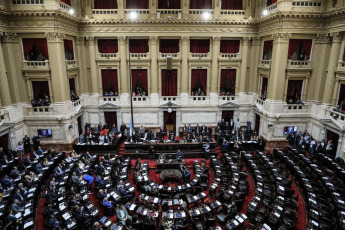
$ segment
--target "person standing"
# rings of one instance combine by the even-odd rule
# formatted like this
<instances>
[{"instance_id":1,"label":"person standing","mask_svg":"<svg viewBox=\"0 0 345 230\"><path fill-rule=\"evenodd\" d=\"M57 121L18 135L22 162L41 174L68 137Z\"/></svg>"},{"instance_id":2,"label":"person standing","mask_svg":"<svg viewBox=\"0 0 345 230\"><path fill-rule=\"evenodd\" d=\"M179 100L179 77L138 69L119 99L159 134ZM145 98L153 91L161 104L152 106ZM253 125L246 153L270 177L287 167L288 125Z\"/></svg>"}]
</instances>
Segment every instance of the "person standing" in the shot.
<instances>
[{"instance_id":1,"label":"person standing","mask_svg":"<svg viewBox=\"0 0 345 230\"><path fill-rule=\"evenodd\" d=\"M23 139L25 153L27 153L31 152L30 139L26 134L25 137Z\"/></svg>"},{"instance_id":2,"label":"person standing","mask_svg":"<svg viewBox=\"0 0 345 230\"><path fill-rule=\"evenodd\" d=\"M23 160L24 158L24 146L22 142L18 142L17 149L17 150L20 160Z\"/></svg>"},{"instance_id":3,"label":"person standing","mask_svg":"<svg viewBox=\"0 0 345 230\"><path fill-rule=\"evenodd\" d=\"M204 150L205 148L205 158L208 159L209 159L210 145L208 141L205 145Z\"/></svg>"},{"instance_id":4,"label":"person standing","mask_svg":"<svg viewBox=\"0 0 345 230\"><path fill-rule=\"evenodd\" d=\"M236 126L236 131L238 134L240 127L241 129L241 123L239 119L237 119Z\"/></svg>"},{"instance_id":5,"label":"person standing","mask_svg":"<svg viewBox=\"0 0 345 230\"><path fill-rule=\"evenodd\" d=\"M38 147L40 144L40 138L35 134L33 138L32 139L33 144L34 146L34 150L37 151Z\"/></svg>"},{"instance_id":6,"label":"person standing","mask_svg":"<svg viewBox=\"0 0 345 230\"><path fill-rule=\"evenodd\" d=\"M155 153L155 151L153 146L150 146L149 151L149 158L151 163L151 160L155 161L154 151Z\"/></svg>"}]
</instances>

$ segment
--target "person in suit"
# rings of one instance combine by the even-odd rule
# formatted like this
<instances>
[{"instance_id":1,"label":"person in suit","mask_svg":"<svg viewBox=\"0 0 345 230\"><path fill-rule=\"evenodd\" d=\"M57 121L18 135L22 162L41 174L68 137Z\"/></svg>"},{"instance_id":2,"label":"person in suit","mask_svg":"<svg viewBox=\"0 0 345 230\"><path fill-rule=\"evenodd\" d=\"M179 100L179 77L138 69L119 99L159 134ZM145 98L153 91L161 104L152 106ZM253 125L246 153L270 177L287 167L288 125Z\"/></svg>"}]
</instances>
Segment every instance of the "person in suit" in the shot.
<instances>
[{"instance_id":1,"label":"person in suit","mask_svg":"<svg viewBox=\"0 0 345 230\"><path fill-rule=\"evenodd\" d=\"M209 142L205 142L207 143L204 145L205 154L205 158L208 159L209 159L210 146Z\"/></svg>"},{"instance_id":2,"label":"person in suit","mask_svg":"<svg viewBox=\"0 0 345 230\"><path fill-rule=\"evenodd\" d=\"M223 154L228 152L229 150L229 145L226 140L224 140L222 145L221 148Z\"/></svg>"},{"instance_id":3,"label":"person in suit","mask_svg":"<svg viewBox=\"0 0 345 230\"><path fill-rule=\"evenodd\" d=\"M24 196L21 195L20 189L17 189L15 194L12 196L12 200L15 201L13 200L18 200L21 205L25 204L26 201Z\"/></svg>"},{"instance_id":4,"label":"person in suit","mask_svg":"<svg viewBox=\"0 0 345 230\"><path fill-rule=\"evenodd\" d=\"M151 160L155 161L155 155L154 157L155 151L153 146L150 146L149 151L149 158L151 163Z\"/></svg>"},{"instance_id":5,"label":"person in suit","mask_svg":"<svg viewBox=\"0 0 345 230\"><path fill-rule=\"evenodd\" d=\"M325 150L328 156L332 158L333 156L334 158L335 147L333 143L332 144L332 140L329 140L327 143L326 148L325 146Z\"/></svg>"},{"instance_id":6,"label":"person in suit","mask_svg":"<svg viewBox=\"0 0 345 230\"><path fill-rule=\"evenodd\" d=\"M232 132L234 129L235 124L232 118L229 123L229 130Z\"/></svg>"},{"instance_id":7,"label":"person in suit","mask_svg":"<svg viewBox=\"0 0 345 230\"><path fill-rule=\"evenodd\" d=\"M123 121L120 127L120 131L123 135L124 133L127 128L124 122Z\"/></svg>"},{"instance_id":8,"label":"person in suit","mask_svg":"<svg viewBox=\"0 0 345 230\"><path fill-rule=\"evenodd\" d=\"M25 153L27 153L31 152L30 139L26 134L25 137L24 136L23 141Z\"/></svg>"},{"instance_id":9,"label":"person in suit","mask_svg":"<svg viewBox=\"0 0 345 230\"><path fill-rule=\"evenodd\" d=\"M55 215L50 215L48 221L48 225L52 227L54 228L52 229L59 229L61 227L62 223L62 221L57 221L57 219L53 216Z\"/></svg>"},{"instance_id":10,"label":"person in suit","mask_svg":"<svg viewBox=\"0 0 345 230\"><path fill-rule=\"evenodd\" d=\"M2 179L2 185L6 188L12 187L13 185L13 179L11 179L8 175L4 175L6 176Z\"/></svg>"},{"instance_id":11,"label":"person in suit","mask_svg":"<svg viewBox=\"0 0 345 230\"><path fill-rule=\"evenodd\" d=\"M185 169L184 172L183 176L184 182L185 183L189 183L190 181L191 176L191 172L187 169Z\"/></svg>"},{"instance_id":12,"label":"person in suit","mask_svg":"<svg viewBox=\"0 0 345 230\"><path fill-rule=\"evenodd\" d=\"M14 166L10 173L10 176L14 178L17 178L20 174L20 173L16 166Z\"/></svg>"},{"instance_id":13,"label":"person in suit","mask_svg":"<svg viewBox=\"0 0 345 230\"><path fill-rule=\"evenodd\" d=\"M105 197L106 199L107 196L106 191L108 190L104 189L106 190L100 189L98 193L97 194L98 200L103 201Z\"/></svg>"},{"instance_id":14,"label":"person in suit","mask_svg":"<svg viewBox=\"0 0 345 230\"><path fill-rule=\"evenodd\" d=\"M39 145L40 145L40 138L35 134L33 138L32 137L32 141L34 146L34 150L37 150Z\"/></svg>"},{"instance_id":15,"label":"person in suit","mask_svg":"<svg viewBox=\"0 0 345 230\"><path fill-rule=\"evenodd\" d=\"M171 133L169 139L170 141L175 142L175 137L174 133Z\"/></svg>"},{"instance_id":16,"label":"person in suit","mask_svg":"<svg viewBox=\"0 0 345 230\"><path fill-rule=\"evenodd\" d=\"M176 153L176 160L182 160L184 157L182 151L181 152L179 148L178 151Z\"/></svg>"},{"instance_id":17,"label":"person in suit","mask_svg":"<svg viewBox=\"0 0 345 230\"><path fill-rule=\"evenodd\" d=\"M24 208L23 210L23 207L20 206L20 204L19 200L15 199L12 205L11 204L11 208L15 214L20 213L18 212L23 212Z\"/></svg>"}]
</instances>

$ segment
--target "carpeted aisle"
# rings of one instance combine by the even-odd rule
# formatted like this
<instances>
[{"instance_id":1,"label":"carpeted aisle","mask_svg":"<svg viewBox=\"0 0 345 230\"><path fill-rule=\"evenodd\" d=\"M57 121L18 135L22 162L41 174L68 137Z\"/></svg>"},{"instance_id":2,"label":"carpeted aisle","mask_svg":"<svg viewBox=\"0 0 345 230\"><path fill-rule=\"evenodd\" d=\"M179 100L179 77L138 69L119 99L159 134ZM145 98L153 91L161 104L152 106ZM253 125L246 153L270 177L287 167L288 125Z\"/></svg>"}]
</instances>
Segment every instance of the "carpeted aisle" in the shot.
<instances>
[{"instance_id":1,"label":"carpeted aisle","mask_svg":"<svg viewBox=\"0 0 345 230\"><path fill-rule=\"evenodd\" d=\"M302 197L298 189L295 184L296 183L292 183L291 188L295 190L295 194L299 195L298 196L298 208L297 213L298 211L298 216L295 227L298 230L302 230L306 229L307 225L307 221L306 216L304 203L302 199Z\"/></svg>"}]
</instances>

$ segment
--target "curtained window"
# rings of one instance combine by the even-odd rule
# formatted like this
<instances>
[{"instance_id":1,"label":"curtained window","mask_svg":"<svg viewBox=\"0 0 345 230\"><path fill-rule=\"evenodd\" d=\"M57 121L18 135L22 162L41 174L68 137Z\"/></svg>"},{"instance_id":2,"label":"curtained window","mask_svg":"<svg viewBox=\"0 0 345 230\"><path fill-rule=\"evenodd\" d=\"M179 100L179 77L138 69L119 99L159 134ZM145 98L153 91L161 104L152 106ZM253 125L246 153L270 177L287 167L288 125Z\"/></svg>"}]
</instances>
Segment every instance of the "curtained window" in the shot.
<instances>
[{"instance_id":1,"label":"curtained window","mask_svg":"<svg viewBox=\"0 0 345 230\"><path fill-rule=\"evenodd\" d=\"M162 96L177 96L177 71L176 69L170 70L163 69L161 70L162 80Z\"/></svg>"},{"instance_id":2,"label":"curtained window","mask_svg":"<svg viewBox=\"0 0 345 230\"><path fill-rule=\"evenodd\" d=\"M289 102L290 98L294 104L297 100L301 100L302 102L302 94L303 80L289 80L288 83L287 96L286 101Z\"/></svg>"},{"instance_id":3,"label":"curtained window","mask_svg":"<svg viewBox=\"0 0 345 230\"><path fill-rule=\"evenodd\" d=\"M178 53L179 51L179 39L160 39L159 42L159 52L162 53Z\"/></svg>"},{"instance_id":4,"label":"curtained window","mask_svg":"<svg viewBox=\"0 0 345 230\"><path fill-rule=\"evenodd\" d=\"M107 94L110 95L117 95L118 93L118 83L117 74L117 70L111 69L103 69L101 70L102 82L102 87L104 95L106 94L105 92L109 93Z\"/></svg>"},{"instance_id":5,"label":"curtained window","mask_svg":"<svg viewBox=\"0 0 345 230\"><path fill-rule=\"evenodd\" d=\"M117 6L117 0L94 0L94 9L115 9L119 8Z\"/></svg>"},{"instance_id":6,"label":"curtained window","mask_svg":"<svg viewBox=\"0 0 345 230\"><path fill-rule=\"evenodd\" d=\"M5 150L9 150L9 138L8 134L6 134L1 136L0 137L0 147L3 147L4 149Z\"/></svg>"},{"instance_id":7,"label":"curtained window","mask_svg":"<svg viewBox=\"0 0 345 230\"><path fill-rule=\"evenodd\" d=\"M240 45L240 40L221 40L220 45L220 53L239 53Z\"/></svg>"},{"instance_id":8,"label":"curtained window","mask_svg":"<svg viewBox=\"0 0 345 230\"><path fill-rule=\"evenodd\" d=\"M149 0L126 0L126 9L149 9Z\"/></svg>"},{"instance_id":9,"label":"curtained window","mask_svg":"<svg viewBox=\"0 0 345 230\"><path fill-rule=\"evenodd\" d=\"M212 9L212 0L190 0L190 9Z\"/></svg>"},{"instance_id":10,"label":"curtained window","mask_svg":"<svg viewBox=\"0 0 345 230\"><path fill-rule=\"evenodd\" d=\"M181 9L181 0L158 0L158 9Z\"/></svg>"},{"instance_id":11,"label":"curtained window","mask_svg":"<svg viewBox=\"0 0 345 230\"><path fill-rule=\"evenodd\" d=\"M191 95L199 95L200 97L200 93L197 92L202 92L205 97L207 94L206 90L207 88L207 70L205 69L192 69L191 80Z\"/></svg>"},{"instance_id":12,"label":"curtained window","mask_svg":"<svg viewBox=\"0 0 345 230\"><path fill-rule=\"evenodd\" d=\"M264 41L263 45L263 49L262 60L271 60L272 58L273 44L273 40L267 40L269 41Z\"/></svg>"},{"instance_id":13,"label":"curtained window","mask_svg":"<svg viewBox=\"0 0 345 230\"><path fill-rule=\"evenodd\" d=\"M338 101L337 105L340 105L341 109L341 110L345 110L345 84L341 84L340 87L338 97Z\"/></svg>"},{"instance_id":14,"label":"curtained window","mask_svg":"<svg viewBox=\"0 0 345 230\"><path fill-rule=\"evenodd\" d=\"M34 99L38 100L39 99L44 99L45 97L50 95L49 90L49 86L48 81L32 81L33 95Z\"/></svg>"},{"instance_id":15,"label":"curtained window","mask_svg":"<svg viewBox=\"0 0 345 230\"><path fill-rule=\"evenodd\" d=\"M176 127L176 111L173 111L170 113L166 111L164 111L164 129L166 134L167 134L167 130L168 131L172 132L171 131L175 133Z\"/></svg>"},{"instance_id":16,"label":"curtained window","mask_svg":"<svg viewBox=\"0 0 345 230\"><path fill-rule=\"evenodd\" d=\"M288 58L289 60L293 60L295 61L299 60L302 61L306 60L310 60L311 49L312 45L312 40L310 39L290 39L289 43Z\"/></svg>"},{"instance_id":17,"label":"curtained window","mask_svg":"<svg viewBox=\"0 0 345 230\"><path fill-rule=\"evenodd\" d=\"M22 39L23 49L24 59L30 61L42 61L49 60L48 48L47 44L47 40L43 38L37 38L33 39L29 38L30 39L24 38Z\"/></svg>"},{"instance_id":18,"label":"curtained window","mask_svg":"<svg viewBox=\"0 0 345 230\"><path fill-rule=\"evenodd\" d=\"M108 128L112 128L112 127L115 123L116 128L117 126L117 116L116 112L104 112L104 117L106 125L107 123Z\"/></svg>"},{"instance_id":19,"label":"curtained window","mask_svg":"<svg viewBox=\"0 0 345 230\"><path fill-rule=\"evenodd\" d=\"M98 39L98 49L99 53L118 53L118 40L116 39Z\"/></svg>"},{"instance_id":20,"label":"curtained window","mask_svg":"<svg viewBox=\"0 0 345 230\"><path fill-rule=\"evenodd\" d=\"M209 53L210 49L210 40L208 39L191 39L190 42L190 52L193 53Z\"/></svg>"},{"instance_id":21,"label":"curtained window","mask_svg":"<svg viewBox=\"0 0 345 230\"><path fill-rule=\"evenodd\" d=\"M71 6L71 0L62 0L60 1L66 4Z\"/></svg>"},{"instance_id":22,"label":"curtained window","mask_svg":"<svg viewBox=\"0 0 345 230\"><path fill-rule=\"evenodd\" d=\"M334 151L333 155L334 154L336 153L339 139L339 135L336 133L334 133L334 132L327 129L327 133L326 134L327 140L325 141L332 140L332 142L334 145Z\"/></svg>"},{"instance_id":23,"label":"curtained window","mask_svg":"<svg viewBox=\"0 0 345 230\"><path fill-rule=\"evenodd\" d=\"M71 78L70 77L69 82L70 91L74 91L72 92L76 93L75 78Z\"/></svg>"},{"instance_id":24,"label":"curtained window","mask_svg":"<svg viewBox=\"0 0 345 230\"><path fill-rule=\"evenodd\" d=\"M222 69L221 72L220 91L220 95L235 95L236 81L236 70L234 69Z\"/></svg>"},{"instance_id":25,"label":"curtained window","mask_svg":"<svg viewBox=\"0 0 345 230\"><path fill-rule=\"evenodd\" d=\"M240 10L244 9L242 7L243 3L242 5L242 0L221 0L221 9L224 10Z\"/></svg>"},{"instance_id":26,"label":"curtained window","mask_svg":"<svg viewBox=\"0 0 345 230\"><path fill-rule=\"evenodd\" d=\"M268 82L268 78L264 77L262 78L261 87L261 98L265 100L267 98Z\"/></svg>"},{"instance_id":27,"label":"curtained window","mask_svg":"<svg viewBox=\"0 0 345 230\"><path fill-rule=\"evenodd\" d=\"M71 40L64 40L65 57L66 60L74 60L74 56L73 43Z\"/></svg>"},{"instance_id":28,"label":"curtained window","mask_svg":"<svg viewBox=\"0 0 345 230\"><path fill-rule=\"evenodd\" d=\"M138 91L139 92L145 96L148 96L148 83L147 74L147 70L132 69L132 88L136 95L139 95Z\"/></svg>"},{"instance_id":29,"label":"curtained window","mask_svg":"<svg viewBox=\"0 0 345 230\"><path fill-rule=\"evenodd\" d=\"M278 1L276 0L267 0L266 5L267 6L269 6L276 3Z\"/></svg>"},{"instance_id":30,"label":"curtained window","mask_svg":"<svg viewBox=\"0 0 345 230\"><path fill-rule=\"evenodd\" d=\"M234 111L232 110L228 110L230 111L222 111L222 119L224 119L224 121L228 122L232 121L230 120L233 119Z\"/></svg>"},{"instance_id":31,"label":"curtained window","mask_svg":"<svg viewBox=\"0 0 345 230\"><path fill-rule=\"evenodd\" d=\"M129 40L130 52L133 53L148 53L149 51L148 39L131 39Z\"/></svg>"}]
</instances>

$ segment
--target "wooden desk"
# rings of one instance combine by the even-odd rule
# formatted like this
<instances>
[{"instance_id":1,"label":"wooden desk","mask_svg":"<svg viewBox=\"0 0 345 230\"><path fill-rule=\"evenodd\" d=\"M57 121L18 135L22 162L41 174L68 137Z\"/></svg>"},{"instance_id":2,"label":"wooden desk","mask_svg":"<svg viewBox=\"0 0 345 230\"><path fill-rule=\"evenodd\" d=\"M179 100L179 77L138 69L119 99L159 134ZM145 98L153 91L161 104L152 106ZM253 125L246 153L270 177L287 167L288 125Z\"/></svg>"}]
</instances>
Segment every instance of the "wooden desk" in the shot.
<instances>
[{"instance_id":1,"label":"wooden desk","mask_svg":"<svg viewBox=\"0 0 345 230\"><path fill-rule=\"evenodd\" d=\"M159 163L161 162L157 161L157 172L161 172L162 170L169 169L180 169L181 167L181 165L186 165L185 161L169 160L167 160L163 163Z\"/></svg>"}]
</instances>

